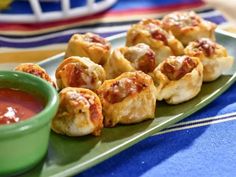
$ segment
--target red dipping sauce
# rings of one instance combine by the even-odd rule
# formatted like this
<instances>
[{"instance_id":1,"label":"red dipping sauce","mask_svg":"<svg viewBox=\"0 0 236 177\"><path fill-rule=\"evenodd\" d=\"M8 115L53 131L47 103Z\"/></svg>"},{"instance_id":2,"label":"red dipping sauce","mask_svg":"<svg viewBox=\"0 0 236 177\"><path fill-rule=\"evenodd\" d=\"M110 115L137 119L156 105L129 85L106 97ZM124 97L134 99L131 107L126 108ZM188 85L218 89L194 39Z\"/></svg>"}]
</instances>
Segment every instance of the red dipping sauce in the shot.
<instances>
[{"instance_id":1,"label":"red dipping sauce","mask_svg":"<svg viewBox=\"0 0 236 177\"><path fill-rule=\"evenodd\" d=\"M33 116L43 110L44 106L43 101L35 96L27 92L15 89L7 88L0 88L0 124L6 124L15 123L29 118Z\"/></svg>"}]
</instances>

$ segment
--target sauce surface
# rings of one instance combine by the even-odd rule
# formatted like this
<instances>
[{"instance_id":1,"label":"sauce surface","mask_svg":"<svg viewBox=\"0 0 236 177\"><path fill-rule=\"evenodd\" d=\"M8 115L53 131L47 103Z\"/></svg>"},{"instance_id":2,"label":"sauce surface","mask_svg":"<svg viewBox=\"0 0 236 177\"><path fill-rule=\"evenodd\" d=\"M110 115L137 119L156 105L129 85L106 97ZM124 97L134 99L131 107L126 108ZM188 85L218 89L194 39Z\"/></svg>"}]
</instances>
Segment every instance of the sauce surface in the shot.
<instances>
[{"instance_id":1,"label":"sauce surface","mask_svg":"<svg viewBox=\"0 0 236 177\"><path fill-rule=\"evenodd\" d=\"M33 116L39 112L43 110L44 106L43 102L38 97L34 96L29 93L19 90L8 88L0 88L0 124L7 124L19 122L19 121L27 119Z\"/></svg>"}]
</instances>

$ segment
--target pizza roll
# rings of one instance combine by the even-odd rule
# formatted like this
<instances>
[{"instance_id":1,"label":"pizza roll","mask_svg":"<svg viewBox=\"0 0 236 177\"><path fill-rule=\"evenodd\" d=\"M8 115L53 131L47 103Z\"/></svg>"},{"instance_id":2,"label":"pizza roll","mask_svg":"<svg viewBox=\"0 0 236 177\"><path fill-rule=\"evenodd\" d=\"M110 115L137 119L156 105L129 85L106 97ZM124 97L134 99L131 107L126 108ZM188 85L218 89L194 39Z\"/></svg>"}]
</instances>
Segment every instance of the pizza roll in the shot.
<instances>
[{"instance_id":1,"label":"pizza roll","mask_svg":"<svg viewBox=\"0 0 236 177\"><path fill-rule=\"evenodd\" d=\"M153 75L154 82L156 86L157 90L157 99L160 101L164 99L167 103L172 104L177 104L188 100L196 96L200 92L202 84L203 74L203 66L199 59L195 57L183 56L171 56L164 61L154 70Z\"/></svg>"},{"instance_id":2,"label":"pizza roll","mask_svg":"<svg viewBox=\"0 0 236 177\"><path fill-rule=\"evenodd\" d=\"M58 87L61 89L67 87L80 87L87 88L92 90L96 90L103 82L105 79L105 72L103 68L103 67L84 57L78 57L74 56L66 59L62 61L62 62L58 67L56 71L56 76Z\"/></svg>"},{"instance_id":3,"label":"pizza roll","mask_svg":"<svg viewBox=\"0 0 236 177\"><path fill-rule=\"evenodd\" d=\"M203 19L194 12L192 11L187 12L183 11L185 12L175 12L165 16L162 21L163 28L167 30L172 32L176 38L182 42L185 47L189 42L202 38L209 38L215 41L215 37L214 33L216 26L214 23L207 21Z\"/></svg>"},{"instance_id":4,"label":"pizza roll","mask_svg":"<svg viewBox=\"0 0 236 177\"><path fill-rule=\"evenodd\" d=\"M31 74L41 78L49 82L52 86L56 88L56 84L55 83L51 78L47 72L43 68L36 64L32 63L24 63L19 65L14 69L17 71L19 71Z\"/></svg>"},{"instance_id":5,"label":"pizza roll","mask_svg":"<svg viewBox=\"0 0 236 177\"><path fill-rule=\"evenodd\" d=\"M107 78L110 79L114 78L125 72L131 71L140 70L146 73L152 72L155 68L157 66L157 62L155 58L155 54L149 46L143 43L142 43L137 44L137 45L129 47L121 47L114 50L111 55L108 61L104 67L105 70L107 75Z\"/></svg>"},{"instance_id":6,"label":"pizza roll","mask_svg":"<svg viewBox=\"0 0 236 177\"><path fill-rule=\"evenodd\" d=\"M156 89L150 76L146 74L141 71L135 71L133 72L127 72L122 74L118 77L114 79L110 80L106 80L98 90L98 94L101 100L103 106L104 120L104 125L107 127L112 127L119 123L124 124L130 124L140 122L147 119L153 119L155 115L156 101Z\"/></svg>"},{"instance_id":7,"label":"pizza roll","mask_svg":"<svg viewBox=\"0 0 236 177\"><path fill-rule=\"evenodd\" d=\"M233 57L229 56L226 49L218 43L214 42L207 38L202 38L196 41L188 43L190 44L185 48L185 54L190 56L197 57L200 59L203 65L203 81L208 82L208 81L212 81L218 78L223 72L228 70L229 69L230 69L233 64Z\"/></svg>"},{"instance_id":8,"label":"pizza roll","mask_svg":"<svg viewBox=\"0 0 236 177\"><path fill-rule=\"evenodd\" d=\"M132 25L132 26L128 31L126 41L126 45L128 46L132 46L139 43L144 43L150 46L151 48L155 53L158 64L164 59L171 55L182 55L184 50L183 46L180 41L179 41L170 33L166 31L161 27L161 23L159 20L151 19L145 19L136 24Z\"/></svg>"},{"instance_id":9,"label":"pizza roll","mask_svg":"<svg viewBox=\"0 0 236 177\"><path fill-rule=\"evenodd\" d=\"M94 62L101 65L105 64L106 61L110 54L110 51L111 47L107 40L103 38L98 35L91 33L88 33L84 34L74 34L69 41L66 51L65 56L65 58L72 56L88 57L90 59Z\"/></svg>"},{"instance_id":10,"label":"pizza roll","mask_svg":"<svg viewBox=\"0 0 236 177\"><path fill-rule=\"evenodd\" d=\"M81 136L85 135L92 134L96 136L100 135L101 131L103 127L103 122L102 107L99 98L95 93L90 90L82 88L67 87L62 90L59 94L60 103L58 111L55 117L53 118L51 126L52 130L59 134L71 136Z\"/></svg>"}]
</instances>

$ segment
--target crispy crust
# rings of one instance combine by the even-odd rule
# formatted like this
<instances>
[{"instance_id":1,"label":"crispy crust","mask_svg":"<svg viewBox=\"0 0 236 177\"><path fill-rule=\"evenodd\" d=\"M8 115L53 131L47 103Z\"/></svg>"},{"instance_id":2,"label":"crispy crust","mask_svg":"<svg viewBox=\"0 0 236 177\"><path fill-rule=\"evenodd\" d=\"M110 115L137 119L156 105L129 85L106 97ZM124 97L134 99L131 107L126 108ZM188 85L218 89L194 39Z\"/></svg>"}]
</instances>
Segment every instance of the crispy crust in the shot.
<instances>
[{"instance_id":1,"label":"crispy crust","mask_svg":"<svg viewBox=\"0 0 236 177\"><path fill-rule=\"evenodd\" d=\"M214 40L215 40L215 36L214 33L216 26L214 23L207 21L204 20L194 12L193 11L187 12L182 11L184 12L174 12L167 15L163 18L162 23L163 28L167 30L172 32L176 38L182 42L185 47L189 42L205 37Z\"/></svg>"},{"instance_id":2,"label":"crispy crust","mask_svg":"<svg viewBox=\"0 0 236 177\"><path fill-rule=\"evenodd\" d=\"M80 87L87 88L93 90L95 90L102 84L106 77L104 69L99 65L84 57L77 57L73 56L66 59L62 61L62 62L58 67L55 74L57 81L58 87L61 89L67 87Z\"/></svg>"},{"instance_id":3,"label":"crispy crust","mask_svg":"<svg viewBox=\"0 0 236 177\"><path fill-rule=\"evenodd\" d=\"M85 34L74 34L70 39L68 43L67 50L66 48L65 58L72 56L88 57L90 59L94 62L101 65L105 64L110 54L110 51L111 47L109 42L105 39L100 36L97 35L92 33L87 33ZM97 40L92 40L93 38Z\"/></svg>"},{"instance_id":4,"label":"crispy crust","mask_svg":"<svg viewBox=\"0 0 236 177\"><path fill-rule=\"evenodd\" d=\"M197 41L191 42L189 44L185 49L185 54L190 56L197 57L199 58L203 65L203 81L206 82L213 81L217 79L224 72L228 70L232 67L234 61L232 57L228 55L227 51L224 47L217 43L212 41L209 40L211 39L204 39L204 38Z\"/></svg>"},{"instance_id":5,"label":"crispy crust","mask_svg":"<svg viewBox=\"0 0 236 177\"><path fill-rule=\"evenodd\" d=\"M203 67L199 59L195 57L191 57L192 60L197 64L196 66L191 72L187 73L182 77L178 80L171 80L161 71L165 61L164 61L154 70L153 74L153 78L155 85L157 89L157 99L160 101L164 99L167 103L172 104L176 104L184 102L189 100L196 96L200 91L201 90L203 75Z\"/></svg>"},{"instance_id":6,"label":"crispy crust","mask_svg":"<svg viewBox=\"0 0 236 177\"><path fill-rule=\"evenodd\" d=\"M24 63L19 65L14 69L17 71L25 72L36 76L41 78L49 82L53 87L57 88L55 82L53 81L45 70L46 69L44 69L38 65L33 63Z\"/></svg>"},{"instance_id":7,"label":"crispy crust","mask_svg":"<svg viewBox=\"0 0 236 177\"><path fill-rule=\"evenodd\" d=\"M52 125L51 126L52 130L59 134L62 134L70 136L81 136L85 135L92 134L96 136L99 136L103 127L103 122L102 107L99 98L95 93L90 90L82 88L76 88L68 87L59 92L60 104L59 109L56 115L52 121Z\"/></svg>"},{"instance_id":8,"label":"crispy crust","mask_svg":"<svg viewBox=\"0 0 236 177\"><path fill-rule=\"evenodd\" d=\"M147 119L153 119L155 115L156 101L156 91L151 77L148 75L140 71L133 72L127 72L114 79L110 80L106 80L98 90L98 94L101 100L103 106L104 122L105 127L112 127L119 123L124 124L130 124L140 122ZM110 89L113 84L120 80L125 78L134 78L142 80L142 83L146 85L143 89L138 92L135 92L131 94L126 95L126 97L122 99L122 101L111 104L105 97L105 93Z\"/></svg>"},{"instance_id":9,"label":"crispy crust","mask_svg":"<svg viewBox=\"0 0 236 177\"><path fill-rule=\"evenodd\" d=\"M179 41L170 33L164 30L161 26L161 21L152 19L145 19L136 24L132 25L132 27L128 30L126 40L126 46L132 46L139 43L144 43L150 46L153 51L155 52L157 61L159 63L169 56L172 55L182 55L184 50L183 46L180 41Z\"/></svg>"}]
</instances>

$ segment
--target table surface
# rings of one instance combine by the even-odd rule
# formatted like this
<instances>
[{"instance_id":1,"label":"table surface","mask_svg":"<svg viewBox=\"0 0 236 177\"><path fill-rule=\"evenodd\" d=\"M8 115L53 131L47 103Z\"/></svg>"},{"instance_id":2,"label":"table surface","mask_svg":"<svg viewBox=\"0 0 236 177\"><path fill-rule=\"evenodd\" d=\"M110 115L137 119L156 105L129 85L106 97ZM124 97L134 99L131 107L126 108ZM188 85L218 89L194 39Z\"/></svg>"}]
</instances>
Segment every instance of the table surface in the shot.
<instances>
[{"instance_id":1,"label":"table surface","mask_svg":"<svg viewBox=\"0 0 236 177\"><path fill-rule=\"evenodd\" d=\"M128 149L90 169L82 173L77 175L77 177L97 176L108 177L112 176L116 177L149 176L220 176L236 176L236 143L235 139L236 135L236 87L235 83L232 87L216 100L198 112L182 121L184 124L177 129L165 130L140 142ZM166 13L177 10L193 9L197 11L202 17L215 23L220 24L226 21L220 12L212 8L207 6L199 0L167 0L163 1L149 0L144 1L132 0L121 0L108 11L84 18L78 18L50 23L24 24L12 24L0 23L0 69L13 66L22 62L35 62L45 58L45 56L49 56L64 50L68 40L73 33L94 32L106 37L125 31L129 28L130 24L135 23L141 19L149 17L154 18L160 18Z\"/></svg>"}]
</instances>

